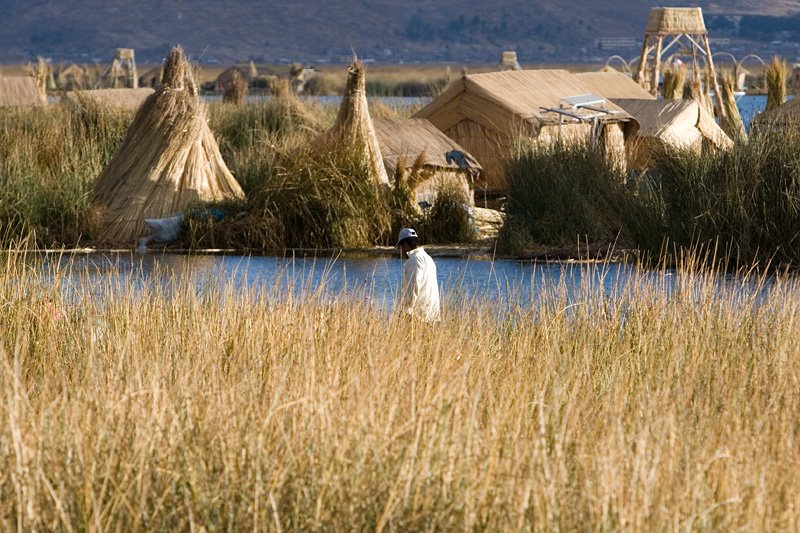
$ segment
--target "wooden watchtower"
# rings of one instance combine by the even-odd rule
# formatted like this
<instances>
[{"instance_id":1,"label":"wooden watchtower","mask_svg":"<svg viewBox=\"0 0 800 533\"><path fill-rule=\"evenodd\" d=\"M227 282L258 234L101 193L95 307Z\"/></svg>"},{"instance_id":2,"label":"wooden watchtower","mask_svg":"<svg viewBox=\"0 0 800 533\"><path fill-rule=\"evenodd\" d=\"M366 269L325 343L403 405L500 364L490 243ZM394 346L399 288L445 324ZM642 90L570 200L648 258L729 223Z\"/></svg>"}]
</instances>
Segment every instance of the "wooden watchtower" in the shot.
<instances>
[{"instance_id":1,"label":"wooden watchtower","mask_svg":"<svg viewBox=\"0 0 800 533\"><path fill-rule=\"evenodd\" d=\"M138 78L135 60L135 54L134 49L118 48L115 52L108 76L110 87L115 88L127 87L128 88L138 88Z\"/></svg>"},{"instance_id":2,"label":"wooden watchtower","mask_svg":"<svg viewBox=\"0 0 800 533\"><path fill-rule=\"evenodd\" d=\"M716 95L720 94L718 83L710 48L708 35L701 8L653 8L650 13L643 41L643 45L636 77L636 81L653 95L657 97L659 85L659 77L663 59L670 50L678 46L674 51L685 50L691 58L691 66L696 76L699 76L698 59L702 57L708 72L708 82ZM719 115L720 110L718 97L716 107Z\"/></svg>"}]
</instances>

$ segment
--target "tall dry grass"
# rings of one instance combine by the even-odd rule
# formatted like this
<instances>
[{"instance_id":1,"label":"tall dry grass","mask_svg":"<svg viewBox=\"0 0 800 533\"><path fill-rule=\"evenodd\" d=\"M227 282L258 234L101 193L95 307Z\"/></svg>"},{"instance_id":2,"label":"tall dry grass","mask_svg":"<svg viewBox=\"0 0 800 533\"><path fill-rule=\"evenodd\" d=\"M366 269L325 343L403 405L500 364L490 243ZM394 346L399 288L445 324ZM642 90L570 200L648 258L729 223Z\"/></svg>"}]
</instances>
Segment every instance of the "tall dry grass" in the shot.
<instances>
[{"instance_id":1,"label":"tall dry grass","mask_svg":"<svg viewBox=\"0 0 800 533\"><path fill-rule=\"evenodd\" d=\"M76 102L63 106L26 110L0 110L0 242L7 243L34 234L36 244L43 247L56 246L82 246L91 240L91 193L94 179L115 153L131 119L130 115L101 107L86 101Z\"/></svg>"},{"instance_id":2,"label":"tall dry grass","mask_svg":"<svg viewBox=\"0 0 800 533\"><path fill-rule=\"evenodd\" d=\"M96 283L79 285L80 304L74 305L22 261L5 260L0 278L4 317L0 325L0 522L6 530L380 530L780 530L791 529L800 517L800 459L797 388L800 314L797 282L779 278L751 294L720 288L716 276L676 272L673 293L642 276L609 299L598 282L580 287L571 298L563 280L544 291L535 305L500 308L490 301L449 299L442 324L424 327L367 306L361 298L324 298L307 291L296 296L219 285L214 289L174 280L166 293L158 276L111 290ZM54 273L55 283L67 282L63 274Z\"/></svg>"}]
</instances>

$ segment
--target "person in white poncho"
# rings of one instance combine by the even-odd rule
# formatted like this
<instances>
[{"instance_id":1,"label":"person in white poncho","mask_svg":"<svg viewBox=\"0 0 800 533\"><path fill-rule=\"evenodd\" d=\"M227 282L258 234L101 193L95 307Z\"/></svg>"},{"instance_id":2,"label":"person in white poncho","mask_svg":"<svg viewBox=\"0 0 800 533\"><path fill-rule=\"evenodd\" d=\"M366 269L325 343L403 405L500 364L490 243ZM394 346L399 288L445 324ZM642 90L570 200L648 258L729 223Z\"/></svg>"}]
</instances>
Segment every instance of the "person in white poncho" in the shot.
<instances>
[{"instance_id":1,"label":"person in white poncho","mask_svg":"<svg viewBox=\"0 0 800 533\"><path fill-rule=\"evenodd\" d=\"M401 256L406 259L403 269L403 276L401 302L401 309L403 313L430 323L440 321L440 305L436 266L432 259L419 244L419 239L415 230L410 228L404 228L399 232L397 247L401 249Z\"/></svg>"}]
</instances>

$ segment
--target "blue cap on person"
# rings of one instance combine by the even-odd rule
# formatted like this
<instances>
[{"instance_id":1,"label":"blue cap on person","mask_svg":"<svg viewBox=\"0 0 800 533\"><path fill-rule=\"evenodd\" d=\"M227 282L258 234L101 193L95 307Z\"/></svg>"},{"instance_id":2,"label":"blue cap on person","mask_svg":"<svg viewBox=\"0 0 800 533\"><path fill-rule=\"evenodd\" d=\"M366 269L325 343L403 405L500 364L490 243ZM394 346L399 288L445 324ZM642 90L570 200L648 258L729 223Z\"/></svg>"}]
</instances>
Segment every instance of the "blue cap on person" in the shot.
<instances>
[{"instance_id":1,"label":"blue cap on person","mask_svg":"<svg viewBox=\"0 0 800 533\"><path fill-rule=\"evenodd\" d=\"M397 242L395 246L399 246L402 241L407 238L413 237L418 239L418 236L415 230L411 228L402 228L399 233Z\"/></svg>"}]
</instances>

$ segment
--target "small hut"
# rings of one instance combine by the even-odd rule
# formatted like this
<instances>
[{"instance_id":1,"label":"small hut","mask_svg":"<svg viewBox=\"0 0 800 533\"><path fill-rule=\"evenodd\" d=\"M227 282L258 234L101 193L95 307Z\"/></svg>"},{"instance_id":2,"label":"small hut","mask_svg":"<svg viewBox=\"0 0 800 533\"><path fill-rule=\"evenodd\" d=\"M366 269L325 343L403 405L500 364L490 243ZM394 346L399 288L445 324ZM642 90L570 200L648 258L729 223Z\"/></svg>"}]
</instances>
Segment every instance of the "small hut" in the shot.
<instances>
[{"instance_id":1,"label":"small hut","mask_svg":"<svg viewBox=\"0 0 800 533\"><path fill-rule=\"evenodd\" d=\"M78 66L75 63L63 68L59 68L55 75L56 83L59 89L64 90L78 90L88 88L92 86L88 69Z\"/></svg>"},{"instance_id":2,"label":"small hut","mask_svg":"<svg viewBox=\"0 0 800 533\"><path fill-rule=\"evenodd\" d=\"M512 153L521 138L535 139L541 142L553 142L557 140L600 142L610 157L623 164L625 156L624 138L637 127L629 114L608 100L604 94L593 94L592 87L580 78L564 70L521 70L469 75L453 82L439 97L415 114L414 118L424 118L475 156L483 167L483 180L475 186L490 194L506 192L505 161Z\"/></svg>"},{"instance_id":3,"label":"small hut","mask_svg":"<svg viewBox=\"0 0 800 533\"><path fill-rule=\"evenodd\" d=\"M416 183L413 193L417 203L426 202L432 205L442 187L456 187L472 202L474 181L479 177L482 167L464 148L441 132L426 119L397 120L393 119L375 119L374 124L375 130L386 170L389 175L394 175L398 172L409 174L419 159L422 165L422 179Z\"/></svg>"},{"instance_id":4,"label":"small hut","mask_svg":"<svg viewBox=\"0 0 800 533\"><path fill-rule=\"evenodd\" d=\"M155 88L161 85L163 73L163 67L159 65L159 66L150 68L140 75L138 81L139 87L146 87Z\"/></svg>"},{"instance_id":5,"label":"small hut","mask_svg":"<svg viewBox=\"0 0 800 533\"><path fill-rule=\"evenodd\" d=\"M366 159L369 163L372 175L377 183L388 185L389 181L387 173L383 163L380 147L369 111L365 87L365 78L366 68L361 61L354 60L348 68L348 76L344 95L334 124L330 129L314 140L313 144L317 146L333 144L363 150Z\"/></svg>"},{"instance_id":6,"label":"small hut","mask_svg":"<svg viewBox=\"0 0 800 533\"><path fill-rule=\"evenodd\" d=\"M47 105L46 97L42 93L36 81L33 77L25 76L17 76L13 77L0 77L0 108L11 107L21 108L42 107Z\"/></svg>"},{"instance_id":7,"label":"small hut","mask_svg":"<svg viewBox=\"0 0 800 533\"><path fill-rule=\"evenodd\" d=\"M214 85L215 92L226 92L234 82L234 77L238 77L239 80L244 80L248 85L250 81L250 76L247 67L232 66L221 73L216 79Z\"/></svg>"},{"instance_id":8,"label":"small hut","mask_svg":"<svg viewBox=\"0 0 800 533\"><path fill-rule=\"evenodd\" d=\"M615 99L612 101L635 118L639 125L638 132L626 143L628 164L631 168L644 169L651 166L653 154L665 148L688 149L700 154L705 149L730 149L734 143L725 133L705 107L693 100L622 99Z\"/></svg>"},{"instance_id":9,"label":"small hut","mask_svg":"<svg viewBox=\"0 0 800 533\"><path fill-rule=\"evenodd\" d=\"M260 73L252 60L248 64L231 66L220 74L216 79L214 83L214 90L218 92L223 92L229 88L233 82L234 74L238 75L239 79L245 81L248 87L261 88L267 88L271 79L275 78L274 72L267 68L262 68Z\"/></svg>"},{"instance_id":10,"label":"small hut","mask_svg":"<svg viewBox=\"0 0 800 533\"><path fill-rule=\"evenodd\" d=\"M207 123L205 107L198 95L189 64L185 59L181 47L176 47L171 51L165 63L163 83L139 108L116 155L98 177L95 187L94 204L99 211L100 227L97 238L100 242L119 244L131 243L148 232L144 220L150 218L163 218L174 215L193 203L218 201L243 197L243 191L230 172L222 158L215 139Z\"/></svg>"},{"instance_id":11,"label":"small hut","mask_svg":"<svg viewBox=\"0 0 800 533\"><path fill-rule=\"evenodd\" d=\"M141 106L148 97L154 93L154 89L147 87L134 89L104 89L71 91L65 94L65 98L69 101L76 102L84 99L106 108L117 111L125 111L134 112Z\"/></svg>"}]
</instances>

